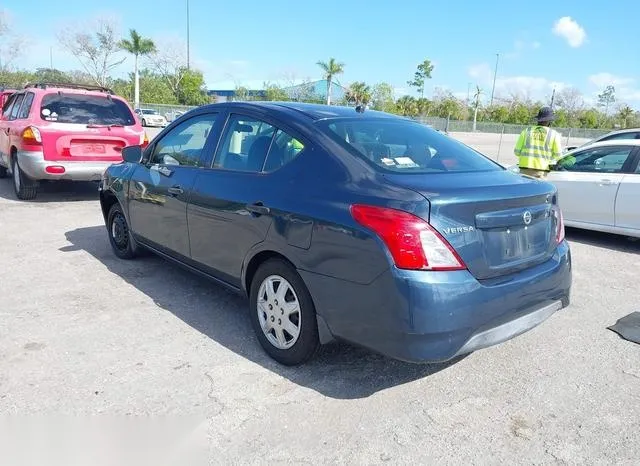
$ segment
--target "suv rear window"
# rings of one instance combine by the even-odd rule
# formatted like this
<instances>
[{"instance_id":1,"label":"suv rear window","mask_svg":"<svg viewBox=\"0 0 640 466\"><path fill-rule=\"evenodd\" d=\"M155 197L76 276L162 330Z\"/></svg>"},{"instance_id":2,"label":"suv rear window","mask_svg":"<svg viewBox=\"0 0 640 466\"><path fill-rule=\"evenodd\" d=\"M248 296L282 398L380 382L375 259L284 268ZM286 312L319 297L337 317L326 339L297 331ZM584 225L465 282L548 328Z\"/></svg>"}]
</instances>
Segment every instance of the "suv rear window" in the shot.
<instances>
[{"instance_id":1,"label":"suv rear window","mask_svg":"<svg viewBox=\"0 0 640 466\"><path fill-rule=\"evenodd\" d=\"M135 119L127 105L119 99L111 99L106 96L56 93L44 96L41 103L40 114L42 120L61 123L105 125L117 125L130 126L135 124Z\"/></svg>"},{"instance_id":2,"label":"suv rear window","mask_svg":"<svg viewBox=\"0 0 640 466\"><path fill-rule=\"evenodd\" d=\"M371 161L380 168L394 172L415 173L494 171L501 170L500 166L469 147L420 123L409 120L364 117L366 118L328 119L318 123L327 134L346 148Z\"/></svg>"}]
</instances>

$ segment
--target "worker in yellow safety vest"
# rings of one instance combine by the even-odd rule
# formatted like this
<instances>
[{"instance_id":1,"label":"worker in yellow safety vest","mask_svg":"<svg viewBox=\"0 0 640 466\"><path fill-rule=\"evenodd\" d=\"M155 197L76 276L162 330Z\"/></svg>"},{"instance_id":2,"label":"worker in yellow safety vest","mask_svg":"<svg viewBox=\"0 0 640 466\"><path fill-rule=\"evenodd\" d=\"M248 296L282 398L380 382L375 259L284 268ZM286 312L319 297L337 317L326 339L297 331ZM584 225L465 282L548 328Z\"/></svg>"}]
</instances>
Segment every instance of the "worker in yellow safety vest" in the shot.
<instances>
[{"instance_id":1,"label":"worker in yellow safety vest","mask_svg":"<svg viewBox=\"0 0 640 466\"><path fill-rule=\"evenodd\" d=\"M519 160L518 164L521 173L539 178L545 178L547 174L562 156L561 138L561 134L549 127L551 123L555 118L552 108L544 107L539 110L536 119L538 124L529 127L522 131L517 141L514 149L514 153Z\"/></svg>"}]
</instances>

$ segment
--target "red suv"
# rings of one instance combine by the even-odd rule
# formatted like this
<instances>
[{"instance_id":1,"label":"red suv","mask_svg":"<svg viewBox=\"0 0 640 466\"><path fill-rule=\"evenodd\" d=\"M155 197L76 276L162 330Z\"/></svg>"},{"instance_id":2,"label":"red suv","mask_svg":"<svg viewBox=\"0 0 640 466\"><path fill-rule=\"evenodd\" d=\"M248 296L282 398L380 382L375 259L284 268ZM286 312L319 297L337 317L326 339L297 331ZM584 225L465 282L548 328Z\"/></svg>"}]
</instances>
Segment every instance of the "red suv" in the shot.
<instances>
[{"instance_id":1,"label":"red suv","mask_svg":"<svg viewBox=\"0 0 640 466\"><path fill-rule=\"evenodd\" d=\"M15 191L19 199L27 200L35 198L40 180L54 180L99 181L107 166L122 161L121 151L124 146L149 144L146 133L127 102L106 88L72 84L40 83L28 85L12 94L3 105L0 120L0 178L12 174Z\"/></svg>"}]
</instances>

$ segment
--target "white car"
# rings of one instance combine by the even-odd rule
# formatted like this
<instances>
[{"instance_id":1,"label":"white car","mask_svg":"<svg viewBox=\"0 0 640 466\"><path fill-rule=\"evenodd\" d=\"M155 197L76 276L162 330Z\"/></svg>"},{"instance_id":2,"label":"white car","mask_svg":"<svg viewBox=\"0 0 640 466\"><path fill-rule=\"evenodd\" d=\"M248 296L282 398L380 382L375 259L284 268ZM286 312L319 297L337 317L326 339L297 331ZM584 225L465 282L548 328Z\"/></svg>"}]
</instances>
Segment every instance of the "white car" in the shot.
<instances>
[{"instance_id":1,"label":"white car","mask_svg":"<svg viewBox=\"0 0 640 466\"><path fill-rule=\"evenodd\" d=\"M616 139L592 143L575 149L564 155L557 165L549 174L547 180L558 188L559 202L566 226L612 233L640 238L640 139Z\"/></svg>"},{"instance_id":2,"label":"white car","mask_svg":"<svg viewBox=\"0 0 640 466\"><path fill-rule=\"evenodd\" d=\"M594 143L602 141L617 140L640 139L640 128L627 128L629 129L616 130L599 137L591 140L579 146L570 146L566 148L566 152L580 148L585 147Z\"/></svg>"},{"instance_id":3,"label":"white car","mask_svg":"<svg viewBox=\"0 0 640 466\"><path fill-rule=\"evenodd\" d=\"M143 126L146 127L150 126L157 127L164 127L168 125L167 119L156 110L152 109L136 109L135 112L139 117Z\"/></svg>"}]
</instances>

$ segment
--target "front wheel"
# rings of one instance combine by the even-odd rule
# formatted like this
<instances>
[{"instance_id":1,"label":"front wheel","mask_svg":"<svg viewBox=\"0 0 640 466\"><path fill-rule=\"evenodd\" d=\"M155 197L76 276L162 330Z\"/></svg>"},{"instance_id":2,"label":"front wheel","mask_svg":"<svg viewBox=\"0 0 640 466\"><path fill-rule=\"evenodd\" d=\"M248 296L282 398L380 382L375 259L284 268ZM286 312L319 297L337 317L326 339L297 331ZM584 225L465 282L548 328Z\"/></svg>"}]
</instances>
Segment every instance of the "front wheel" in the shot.
<instances>
[{"instance_id":1,"label":"front wheel","mask_svg":"<svg viewBox=\"0 0 640 466\"><path fill-rule=\"evenodd\" d=\"M147 125L147 123L145 119L142 119L142 123L141 121L143 127L146 127Z\"/></svg>"},{"instance_id":2,"label":"front wheel","mask_svg":"<svg viewBox=\"0 0 640 466\"><path fill-rule=\"evenodd\" d=\"M282 260L273 259L266 262L259 267L251 283L250 296L250 312L253 327L261 346L273 359L282 364L290 366L302 364L312 357L320 346L318 333L315 308L310 294L301 277L291 265Z\"/></svg>"},{"instance_id":3,"label":"front wheel","mask_svg":"<svg viewBox=\"0 0 640 466\"><path fill-rule=\"evenodd\" d=\"M107 218L107 227L110 243L115 255L122 259L133 259L139 255L139 248L132 236L125 216L120 205L116 202L110 209Z\"/></svg>"}]
</instances>

